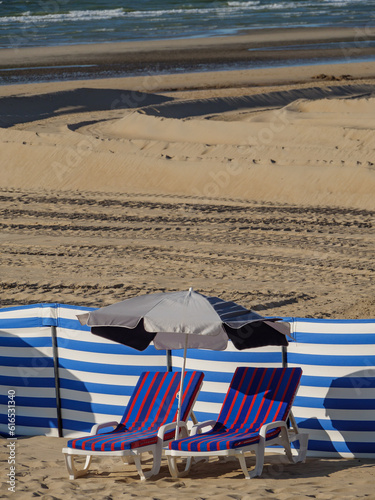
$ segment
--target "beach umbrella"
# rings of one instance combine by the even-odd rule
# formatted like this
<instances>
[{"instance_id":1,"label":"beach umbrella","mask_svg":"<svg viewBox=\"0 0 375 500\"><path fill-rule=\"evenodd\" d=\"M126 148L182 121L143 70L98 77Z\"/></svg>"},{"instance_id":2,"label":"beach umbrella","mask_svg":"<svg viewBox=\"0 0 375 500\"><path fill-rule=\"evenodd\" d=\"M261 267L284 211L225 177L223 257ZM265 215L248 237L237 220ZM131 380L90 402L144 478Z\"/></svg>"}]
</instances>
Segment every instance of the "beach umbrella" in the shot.
<instances>
[{"instance_id":1,"label":"beach umbrella","mask_svg":"<svg viewBox=\"0 0 375 500\"><path fill-rule=\"evenodd\" d=\"M92 333L134 348L141 351L146 349L152 341L156 349L184 349L180 394L182 394L188 348L199 348L217 350L225 350L230 339L238 350L260 347L269 345L284 346L289 345L286 337L289 333L289 325L276 317L266 318L234 302L200 294L191 288L187 291L149 294L138 296L77 316L81 324L89 326ZM177 423L180 417L180 404L177 416ZM178 424L176 430L176 438L179 429Z\"/></svg>"}]
</instances>

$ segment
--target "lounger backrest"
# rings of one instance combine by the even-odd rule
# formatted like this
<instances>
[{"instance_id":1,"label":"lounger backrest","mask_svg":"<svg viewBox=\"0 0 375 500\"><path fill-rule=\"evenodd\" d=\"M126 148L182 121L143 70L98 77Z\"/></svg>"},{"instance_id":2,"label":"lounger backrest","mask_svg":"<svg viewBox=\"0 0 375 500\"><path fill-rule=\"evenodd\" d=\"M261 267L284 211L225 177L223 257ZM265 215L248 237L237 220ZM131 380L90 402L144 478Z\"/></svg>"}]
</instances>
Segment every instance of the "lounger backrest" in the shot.
<instances>
[{"instance_id":1,"label":"lounger backrest","mask_svg":"<svg viewBox=\"0 0 375 500\"><path fill-rule=\"evenodd\" d=\"M298 388L302 372L301 368L258 368L240 367L236 369L227 393L214 430L225 429L234 429L253 430L258 429L265 423L281 420L286 420Z\"/></svg>"},{"instance_id":2,"label":"lounger backrest","mask_svg":"<svg viewBox=\"0 0 375 500\"><path fill-rule=\"evenodd\" d=\"M136 386L128 403L124 414L116 431L120 431L126 429L132 431L136 430L155 429L166 423L176 421L177 417L178 403L178 395L180 387L180 372L143 372L140 377ZM183 395L181 410L181 421L186 421L190 414L193 405L200 389L204 374L199 371L187 371L184 378Z\"/></svg>"}]
</instances>

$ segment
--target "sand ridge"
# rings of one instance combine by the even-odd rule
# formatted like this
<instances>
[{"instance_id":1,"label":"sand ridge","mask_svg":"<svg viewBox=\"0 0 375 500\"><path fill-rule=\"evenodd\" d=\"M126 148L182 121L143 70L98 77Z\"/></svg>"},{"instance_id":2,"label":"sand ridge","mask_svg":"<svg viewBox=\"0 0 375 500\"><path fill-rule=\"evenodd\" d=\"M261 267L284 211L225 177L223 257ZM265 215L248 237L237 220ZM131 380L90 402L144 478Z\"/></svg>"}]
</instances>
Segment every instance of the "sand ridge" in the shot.
<instances>
[{"instance_id":1,"label":"sand ridge","mask_svg":"<svg viewBox=\"0 0 375 500\"><path fill-rule=\"evenodd\" d=\"M119 189L131 192L163 193L215 198L222 196L251 200L307 205L343 206L373 210L375 198L372 113L374 85L327 85L323 86L266 93L197 99L187 99L166 93L124 92L106 89L78 89L30 97L20 95L1 98L6 112L3 116L0 135L3 145L0 157L3 167L0 173L0 185L18 188L73 189L98 190L112 192ZM317 112L307 111L314 105ZM336 112L331 112L337 101Z\"/></svg>"}]
</instances>

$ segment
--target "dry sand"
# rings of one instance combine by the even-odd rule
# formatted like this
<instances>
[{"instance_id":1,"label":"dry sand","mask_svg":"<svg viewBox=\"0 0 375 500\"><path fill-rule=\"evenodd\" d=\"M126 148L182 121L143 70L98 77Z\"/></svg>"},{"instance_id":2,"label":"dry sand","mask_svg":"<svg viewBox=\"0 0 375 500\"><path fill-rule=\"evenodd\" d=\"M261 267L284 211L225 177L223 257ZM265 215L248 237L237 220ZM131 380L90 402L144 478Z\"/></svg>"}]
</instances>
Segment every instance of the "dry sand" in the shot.
<instances>
[{"instance_id":1,"label":"dry sand","mask_svg":"<svg viewBox=\"0 0 375 500\"><path fill-rule=\"evenodd\" d=\"M178 290L192 286L198 291L233 299L262 313L286 316L337 318L375 318L374 216L375 210L374 130L375 126L375 66L374 62L267 69L41 83L0 87L0 135L1 265L0 301L1 307L43 302L101 306L141 293ZM189 479L171 481L165 463L156 479L141 486L133 467L106 460L104 470L74 482L68 480L60 451L66 440L55 438L28 438L17 441L17 493L8 492L4 483L0 498L154 498L212 499L373 498L374 470L372 461L309 459L307 464L281 465L278 456L260 479L245 481L236 464L210 464L196 468ZM29 54L17 54L17 64L26 64ZM4 461L7 469L7 448L3 440ZM33 65L39 56L33 52Z\"/></svg>"},{"instance_id":2,"label":"dry sand","mask_svg":"<svg viewBox=\"0 0 375 500\"><path fill-rule=\"evenodd\" d=\"M146 482L141 482L134 466L122 464L121 459L109 458L93 459L90 474L74 481L68 480L63 456L61 450L67 440L60 438L42 437L33 437L17 441L16 492L8 492L2 470L0 498L23 499L39 498L43 500L61 500L69 498L80 500L94 499L99 500L135 499L164 500L292 500L307 499L332 500L375 499L374 486L375 472L374 461L362 459L332 459L310 458L303 464L290 464L283 456L271 455L266 457L263 475L259 478L245 480L237 461L196 464L192 468L188 478L172 479L169 473L166 459L162 458L162 466L158 475ZM2 445L1 461L6 461L9 455ZM251 456L246 462L250 468L254 465L254 460Z\"/></svg>"},{"instance_id":3,"label":"dry sand","mask_svg":"<svg viewBox=\"0 0 375 500\"><path fill-rule=\"evenodd\" d=\"M0 177L2 211L1 229L2 265L0 304L6 306L39 302L55 302L99 306L140 293L188 288L233 299L269 315L357 318L375 317L374 284L374 244L375 172L374 168L375 65L371 63L348 64L146 77L1 86Z\"/></svg>"}]
</instances>

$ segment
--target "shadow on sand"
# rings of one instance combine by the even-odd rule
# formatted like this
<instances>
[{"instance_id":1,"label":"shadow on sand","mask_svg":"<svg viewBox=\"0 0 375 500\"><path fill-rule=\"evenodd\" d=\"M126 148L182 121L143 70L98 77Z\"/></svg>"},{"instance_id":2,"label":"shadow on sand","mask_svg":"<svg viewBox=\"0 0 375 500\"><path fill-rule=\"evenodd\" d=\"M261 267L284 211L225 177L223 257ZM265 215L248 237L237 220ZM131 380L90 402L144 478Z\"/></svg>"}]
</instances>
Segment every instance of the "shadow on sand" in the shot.
<instances>
[{"instance_id":1,"label":"shadow on sand","mask_svg":"<svg viewBox=\"0 0 375 500\"><path fill-rule=\"evenodd\" d=\"M117 89L109 89L79 88L79 89L27 96L9 96L0 98L0 127L8 128L20 123L25 123L73 113L89 112L122 109L129 109L152 105L157 105L173 99L163 96L149 93Z\"/></svg>"}]
</instances>

